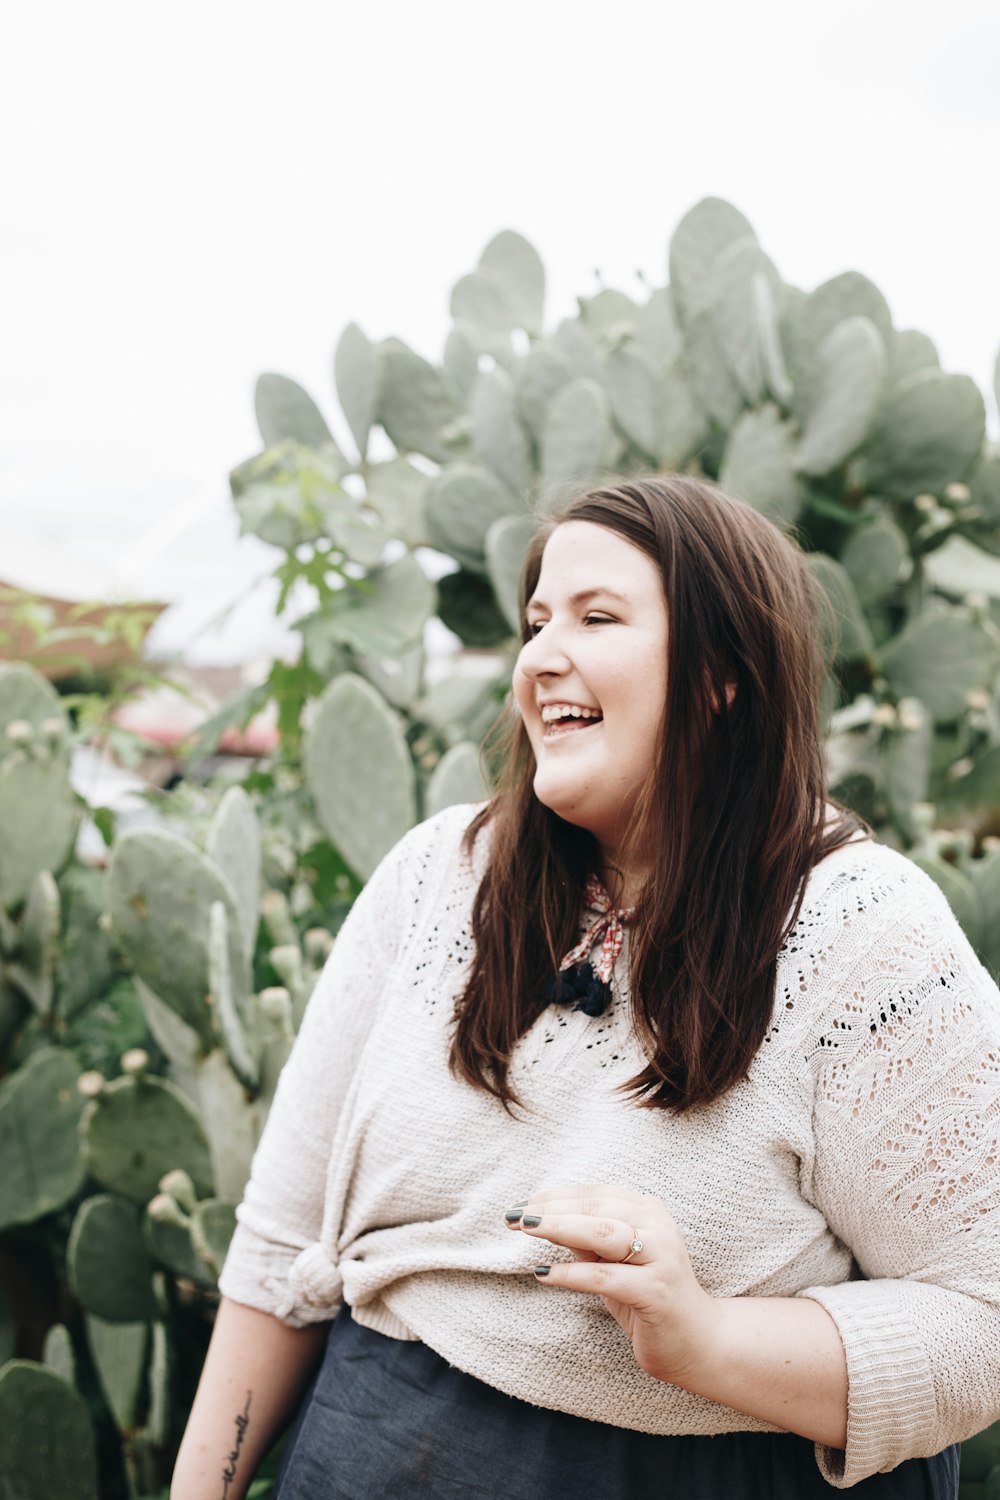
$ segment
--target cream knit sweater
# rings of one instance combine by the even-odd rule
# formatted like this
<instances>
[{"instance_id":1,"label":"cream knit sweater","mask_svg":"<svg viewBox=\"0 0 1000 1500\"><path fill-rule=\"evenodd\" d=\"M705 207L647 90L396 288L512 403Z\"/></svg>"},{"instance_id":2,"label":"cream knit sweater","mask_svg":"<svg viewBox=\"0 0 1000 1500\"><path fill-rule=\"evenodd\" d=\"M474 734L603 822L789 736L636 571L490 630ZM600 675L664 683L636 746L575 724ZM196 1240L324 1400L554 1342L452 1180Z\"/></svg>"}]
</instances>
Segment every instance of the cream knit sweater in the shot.
<instances>
[{"instance_id":1,"label":"cream knit sweater","mask_svg":"<svg viewBox=\"0 0 1000 1500\"><path fill-rule=\"evenodd\" d=\"M611 1091L642 1067L622 998L599 1018L553 1006L518 1046L510 1076L531 1114L512 1121L493 1097L456 1080L447 1069L449 1022L472 952L470 912L490 833L481 834L471 866L459 848L474 807L451 807L412 830L378 867L344 924L306 1014L258 1149L220 1284L223 1294L297 1326L330 1318L345 1297L359 1323L396 1337L421 1339L459 1369L525 1401L640 1431L671 1434L780 1429L646 1375L599 1298L542 1289L531 1274L539 1245L505 1229L503 1210L546 1183L611 1182L663 1198L684 1237L698 1281L713 1295L811 1296L832 1314L845 1344L849 1378L847 1453L816 1445L817 1462L827 1481L839 1489L973 1435L1000 1413L1000 998L935 885L906 858L869 842L846 845L813 870L798 923L781 953L771 1028L745 1080L711 1106L678 1117L633 1106ZM627 983L627 942L614 975L619 992Z\"/></svg>"}]
</instances>

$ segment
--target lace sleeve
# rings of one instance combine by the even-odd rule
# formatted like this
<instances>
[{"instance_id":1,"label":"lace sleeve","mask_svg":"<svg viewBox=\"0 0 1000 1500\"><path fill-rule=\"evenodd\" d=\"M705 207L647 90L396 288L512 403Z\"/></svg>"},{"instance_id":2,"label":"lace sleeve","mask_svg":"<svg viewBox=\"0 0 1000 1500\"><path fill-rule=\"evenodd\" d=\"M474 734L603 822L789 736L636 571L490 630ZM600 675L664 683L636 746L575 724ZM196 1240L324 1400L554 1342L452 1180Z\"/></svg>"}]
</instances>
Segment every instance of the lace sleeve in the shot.
<instances>
[{"instance_id":1,"label":"lace sleeve","mask_svg":"<svg viewBox=\"0 0 1000 1500\"><path fill-rule=\"evenodd\" d=\"M895 894L882 890L881 909L870 922L855 913L856 958L840 971L841 987L824 1034L816 1039L813 1052L815 1156L808 1194L855 1259L860 1278L832 1287L807 1287L798 1294L820 1301L837 1323L846 1350L849 1384L846 1453L817 1445L816 1458L827 1482L843 1489L914 1456L929 1456L977 1432L1000 1416L1000 998L936 886L910 865Z\"/></svg>"}]
</instances>

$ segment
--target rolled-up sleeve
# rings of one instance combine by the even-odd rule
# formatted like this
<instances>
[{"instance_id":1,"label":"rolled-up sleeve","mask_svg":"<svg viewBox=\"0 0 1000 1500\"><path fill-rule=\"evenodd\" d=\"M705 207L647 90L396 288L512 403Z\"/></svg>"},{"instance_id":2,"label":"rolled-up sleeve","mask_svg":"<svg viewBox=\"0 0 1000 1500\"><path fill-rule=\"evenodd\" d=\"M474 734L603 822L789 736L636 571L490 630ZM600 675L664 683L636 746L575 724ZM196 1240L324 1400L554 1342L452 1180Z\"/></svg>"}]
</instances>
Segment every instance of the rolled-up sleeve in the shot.
<instances>
[{"instance_id":1,"label":"rolled-up sleeve","mask_svg":"<svg viewBox=\"0 0 1000 1500\"><path fill-rule=\"evenodd\" d=\"M797 1293L823 1304L837 1325L846 1355L849 1388L846 1450L816 1445L817 1463L829 1484L844 1489L913 1457L932 1455L973 1435L1000 1415L1000 995L938 891L922 873L914 869L874 944L852 965L815 1059L814 1128L815 1156L807 1192L857 1263L859 1277L835 1286L810 1286Z\"/></svg>"},{"instance_id":2,"label":"rolled-up sleeve","mask_svg":"<svg viewBox=\"0 0 1000 1500\"><path fill-rule=\"evenodd\" d=\"M380 863L350 909L309 1001L293 1049L283 1069L237 1213L237 1226L218 1282L221 1293L228 1298L270 1313L296 1328L332 1317L341 1298L340 1273L321 1251L320 1238L324 1205L324 1189L332 1142L340 1111L379 1006L400 943L400 891L405 880L406 856L417 830L412 830Z\"/></svg>"}]
</instances>

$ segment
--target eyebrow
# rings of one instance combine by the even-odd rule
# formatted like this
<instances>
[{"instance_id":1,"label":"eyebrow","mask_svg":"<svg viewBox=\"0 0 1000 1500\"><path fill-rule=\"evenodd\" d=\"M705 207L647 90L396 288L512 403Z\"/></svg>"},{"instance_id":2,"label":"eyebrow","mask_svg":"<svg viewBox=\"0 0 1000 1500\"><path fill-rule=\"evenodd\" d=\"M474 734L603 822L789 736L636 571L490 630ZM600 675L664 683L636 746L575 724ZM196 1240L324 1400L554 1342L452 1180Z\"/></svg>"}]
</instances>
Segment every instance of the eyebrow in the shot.
<instances>
[{"instance_id":1,"label":"eyebrow","mask_svg":"<svg viewBox=\"0 0 1000 1500\"><path fill-rule=\"evenodd\" d=\"M626 605L630 602L626 596L609 587L600 586L579 590L570 597L568 603L572 606L579 606L599 596L612 598ZM534 607L545 609L550 607L543 601L534 595L526 603L525 610Z\"/></svg>"}]
</instances>

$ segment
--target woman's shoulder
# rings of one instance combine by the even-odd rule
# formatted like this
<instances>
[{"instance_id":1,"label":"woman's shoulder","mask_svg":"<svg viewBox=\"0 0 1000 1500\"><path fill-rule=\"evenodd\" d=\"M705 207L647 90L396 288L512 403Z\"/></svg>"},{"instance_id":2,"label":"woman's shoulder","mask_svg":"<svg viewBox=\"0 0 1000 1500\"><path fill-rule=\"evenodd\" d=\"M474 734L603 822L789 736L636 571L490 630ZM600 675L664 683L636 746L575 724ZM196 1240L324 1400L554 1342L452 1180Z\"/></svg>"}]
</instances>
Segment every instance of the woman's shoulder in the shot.
<instances>
[{"instance_id":1,"label":"woman's shoulder","mask_svg":"<svg viewBox=\"0 0 1000 1500\"><path fill-rule=\"evenodd\" d=\"M787 1016L797 1041L807 1042L806 1055L844 1060L860 1040L893 1026L897 1032L917 1023L929 1004L938 1003L945 992L957 992L994 1011L1000 999L940 888L915 862L902 853L869 838L846 844L823 859L809 875L799 914L779 954L775 1017L779 1026Z\"/></svg>"}]
</instances>

